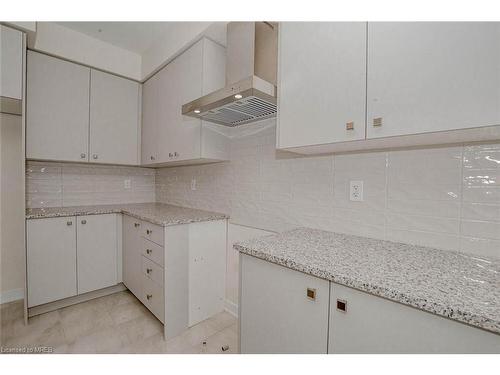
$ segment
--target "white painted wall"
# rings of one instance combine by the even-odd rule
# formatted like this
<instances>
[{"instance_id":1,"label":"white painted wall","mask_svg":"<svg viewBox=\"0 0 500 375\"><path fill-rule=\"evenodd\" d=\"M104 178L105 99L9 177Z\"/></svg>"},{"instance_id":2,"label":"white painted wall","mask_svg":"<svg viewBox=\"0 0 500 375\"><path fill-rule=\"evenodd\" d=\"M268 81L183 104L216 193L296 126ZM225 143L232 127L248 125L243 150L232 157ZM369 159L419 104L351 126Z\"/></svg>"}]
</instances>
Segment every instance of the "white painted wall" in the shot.
<instances>
[{"instance_id":1,"label":"white painted wall","mask_svg":"<svg viewBox=\"0 0 500 375\"><path fill-rule=\"evenodd\" d=\"M28 47L49 54L60 57L113 73L137 80L141 80L141 66L142 60L141 55L115 46L51 22L38 22L36 36L28 38Z\"/></svg>"},{"instance_id":2,"label":"white painted wall","mask_svg":"<svg viewBox=\"0 0 500 375\"><path fill-rule=\"evenodd\" d=\"M12 22L4 22L5 24L10 26L14 28L28 33L32 33L36 32L36 30L37 22L33 21L21 21L17 22L10 21Z\"/></svg>"},{"instance_id":3,"label":"white painted wall","mask_svg":"<svg viewBox=\"0 0 500 375\"><path fill-rule=\"evenodd\" d=\"M0 303L23 298L24 290L24 249L23 245L24 227L24 208L23 170L24 158L22 144L22 117L5 114L0 114Z\"/></svg>"},{"instance_id":4,"label":"white painted wall","mask_svg":"<svg viewBox=\"0 0 500 375\"><path fill-rule=\"evenodd\" d=\"M220 43L226 41L220 40L225 37L225 22L179 22L172 25L172 31L154 43L152 47L145 52L142 57L142 78L145 79L160 68L167 62L171 60L199 39L204 35L209 37Z\"/></svg>"},{"instance_id":5,"label":"white painted wall","mask_svg":"<svg viewBox=\"0 0 500 375\"><path fill-rule=\"evenodd\" d=\"M36 25L15 25L19 27L36 27L36 33L32 32L28 33L28 47L32 49L96 68L140 81L143 81L202 37L206 36L222 45L226 43L226 22L171 22L169 27L165 28L165 33L155 41L150 48L141 54L124 49L52 22L37 22Z\"/></svg>"}]
</instances>

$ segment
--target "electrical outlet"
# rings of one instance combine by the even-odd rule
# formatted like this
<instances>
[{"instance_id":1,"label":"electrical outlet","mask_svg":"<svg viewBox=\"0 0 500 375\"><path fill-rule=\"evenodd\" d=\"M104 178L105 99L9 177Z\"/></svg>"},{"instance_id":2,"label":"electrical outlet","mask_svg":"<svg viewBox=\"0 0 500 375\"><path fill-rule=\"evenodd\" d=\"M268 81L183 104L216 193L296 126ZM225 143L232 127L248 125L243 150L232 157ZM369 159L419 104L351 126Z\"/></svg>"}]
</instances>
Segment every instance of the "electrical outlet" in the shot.
<instances>
[{"instance_id":1,"label":"electrical outlet","mask_svg":"<svg viewBox=\"0 0 500 375\"><path fill-rule=\"evenodd\" d=\"M130 189L131 187L131 181L130 179L126 179L125 181L124 179L124 188L126 189Z\"/></svg>"},{"instance_id":2,"label":"electrical outlet","mask_svg":"<svg viewBox=\"0 0 500 375\"><path fill-rule=\"evenodd\" d=\"M363 201L363 181L350 181L350 200L353 201Z\"/></svg>"},{"instance_id":3,"label":"electrical outlet","mask_svg":"<svg viewBox=\"0 0 500 375\"><path fill-rule=\"evenodd\" d=\"M195 178L192 178L191 183L191 190L195 191L197 188L197 182Z\"/></svg>"}]
</instances>

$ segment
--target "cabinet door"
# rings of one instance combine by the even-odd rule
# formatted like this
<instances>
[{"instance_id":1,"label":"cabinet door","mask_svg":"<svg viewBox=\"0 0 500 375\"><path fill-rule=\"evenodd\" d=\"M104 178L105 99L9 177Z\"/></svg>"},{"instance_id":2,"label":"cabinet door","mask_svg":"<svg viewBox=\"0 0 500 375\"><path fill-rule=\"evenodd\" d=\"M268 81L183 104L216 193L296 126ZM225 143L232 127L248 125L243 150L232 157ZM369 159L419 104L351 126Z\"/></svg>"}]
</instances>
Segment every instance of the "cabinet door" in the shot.
<instances>
[{"instance_id":1,"label":"cabinet door","mask_svg":"<svg viewBox=\"0 0 500 375\"><path fill-rule=\"evenodd\" d=\"M142 299L142 289L141 285L142 281L141 258L141 254L140 231L141 221L130 216L124 215L123 218L123 239L122 243L123 249L123 282L126 286L134 295L140 299Z\"/></svg>"},{"instance_id":2,"label":"cabinet door","mask_svg":"<svg viewBox=\"0 0 500 375\"><path fill-rule=\"evenodd\" d=\"M500 47L500 24L493 22L484 23L468 22L415 22L391 23L368 23L368 66L367 137L373 138L442 131L500 124Z\"/></svg>"},{"instance_id":3,"label":"cabinet door","mask_svg":"<svg viewBox=\"0 0 500 375\"><path fill-rule=\"evenodd\" d=\"M22 92L23 46L23 41L22 32L0 25L0 68L0 97L4 97L16 99L22 99Z\"/></svg>"},{"instance_id":4,"label":"cabinet door","mask_svg":"<svg viewBox=\"0 0 500 375\"><path fill-rule=\"evenodd\" d=\"M279 39L279 48L278 121L277 148L285 148L365 139L366 64L366 23L356 22L285 22L280 24Z\"/></svg>"},{"instance_id":5,"label":"cabinet door","mask_svg":"<svg viewBox=\"0 0 500 375\"><path fill-rule=\"evenodd\" d=\"M78 294L80 294L107 287L112 286L117 284L117 255L118 251L117 234L117 219L116 214L106 214L102 215L95 215L81 216L77 217L77 259L78 281Z\"/></svg>"},{"instance_id":6,"label":"cabinet door","mask_svg":"<svg viewBox=\"0 0 500 375\"><path fill-rule=\"evenodd\" d=\"M200 147L201 121L187 116L183 116L181 112L182 105L201 96L202 92L203 50L203 40L194 45L166 66L158 75L160 80L159 89L159 98L160 102L159 111L158 148L159 158L162 162L195 159L200 158L201 154Z\"/></svg>"},{"instance_id":7,"label":"cabinet door","mask_svg":"<svg viewBox=\"0 0 500 375\"><path fill-rule=\"evenodd\" d=\"M76 263L76 217L33 219L27 221L27 268L28 290L28 308L73 296L77 294Z\"/></svg>"},{"instance_id":8,"label":"cabinet door","mask_svg":"<svg viewBox=\"0 0 500 375\"><path fill-rule=\"evenodd\" d=\"M221 221L211 221L189 224L189 326L194 325L224 310L225 292L226 256L226 220ZM167 251L169 250L167 241Z\"/></svg>"},{"instance_id":9,"label":"cabinet door","mask_svg":"<svg viewBox=\"0 0 500 375\"><path fill-rule=\"evenodd\" d=\"M26 146L27 158L69 161L88 161L89 111L89 91L90 69L82 66L28 50L27 69L27 103Z\"/></svg>"},{"instance_id":10,"label":"cabinet door","mask_svg":"<svg viewBox=\"0 0 500 375\"><path fill-rule=\"evenodd\" d=\"M144 165L152 164L158 161L158 156L157 145L159 144L158 135L158 113L160 109L159 90L160 72L153 76L143 84L142 99L142 125L141 148L141 163Z\"/></svg>"},{"instance_id":11,"label":"cabinet door","mask_svg":"<svg viewBox=\"0 0 500 375\"><path fill-rule=\"evenodd\" d=\"M139 83L95 70L91 70L90 108L90 157L92 162L103 163L134 165L138 164L139 134Z\"/></svg>"},{"instance_id":12,"label":"cabinet door","mask_svg":"<svg viewBox=\"0 0 500 375\"><path fill-rule=\"evenodd\" d=\"M500 339L498 335L407 306L343 286L332 282L330 302L329 353L371 354L376 353L404 353L408 354L425 353L500 353ZM337 310L337 299L345 304L345 311Z\"/></svg>"},{"instance_id":13,"label":"cabinet door","mask_svg":"<svg viewBox=\"0 0 500 375\"><path fill-rule=\"evenodd\" d=\"M240 353L327 353L329 296L329 282L268 262L246 255L240 254L240 261L240 345ZM316 294L314 299L308 297L308 289Z\"/></svg>"}]
</instances>

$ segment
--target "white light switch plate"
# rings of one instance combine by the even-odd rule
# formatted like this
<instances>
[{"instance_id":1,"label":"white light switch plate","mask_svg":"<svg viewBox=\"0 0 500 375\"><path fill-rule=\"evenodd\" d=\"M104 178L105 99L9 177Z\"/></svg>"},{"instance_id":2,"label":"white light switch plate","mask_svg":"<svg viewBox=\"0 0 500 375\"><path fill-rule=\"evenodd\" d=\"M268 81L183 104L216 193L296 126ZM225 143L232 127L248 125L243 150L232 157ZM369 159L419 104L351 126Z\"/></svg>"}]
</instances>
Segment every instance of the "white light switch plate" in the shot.
<instances>
[{"instance_id":1,"label":"white light switch plate","mask_svg":"<svg viewBox=\"0 0 500 375\"><path fill-rule=\"evenodd\" d=\"M197 182L195 178L192 178L191 183L191 190L195 191L197 188Z\"/></svg>"},{"instance_id":2,"label":"white light switch plate","mask_svg":"<svg viewBox=\"0 0 500 375\"><path fill-rule=\"evenodd\" d=\"M349 192L350 201L363 201L363 181L350 181L350 194Z\"/></svg>"}]
</instances>

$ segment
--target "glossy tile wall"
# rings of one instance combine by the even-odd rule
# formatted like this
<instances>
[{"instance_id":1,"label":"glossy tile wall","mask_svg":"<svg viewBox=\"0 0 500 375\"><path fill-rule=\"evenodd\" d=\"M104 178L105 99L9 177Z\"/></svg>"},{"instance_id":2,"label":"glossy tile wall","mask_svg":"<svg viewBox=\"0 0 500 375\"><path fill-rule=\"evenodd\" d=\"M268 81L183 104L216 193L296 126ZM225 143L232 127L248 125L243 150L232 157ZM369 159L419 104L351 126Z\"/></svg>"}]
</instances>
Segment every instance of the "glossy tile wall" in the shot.
<instances>
[{"instance_id":1,"label":"glossy tile wall","mask_svg":"<svg viewBox=\"0 0 500 375\"><path fill-rule=\"evenodd\" d=\"M298 226L303 226L461 251L481 255L500 257L500 144L476 145L314 157L301 157L275 152L275 120L231 129L231 161L217 164L158 169L156 176L156 201L230 213L233 222L269 230L283 230ZM352 202L348 198L350 180L364 180L364 202ZM193 190L192 179L197 180Z\"/></svg>"},{"instance_id":2,"label":"glossy tile wall","mask_svg":"<svg viewBox=\"0 0 500 375\"><path fill-rule=\"evenodd\" d=\"M26 202L28 208L103 204L155 202L155 170L146 168L114 166L106 166L82 164L28 161L26 167ZM130 180L130 187L125 186Z\"/></svg>"}]
</instances>

